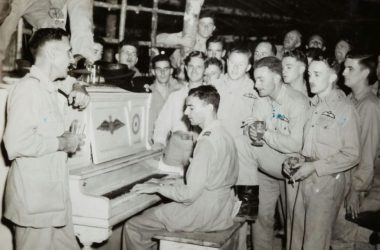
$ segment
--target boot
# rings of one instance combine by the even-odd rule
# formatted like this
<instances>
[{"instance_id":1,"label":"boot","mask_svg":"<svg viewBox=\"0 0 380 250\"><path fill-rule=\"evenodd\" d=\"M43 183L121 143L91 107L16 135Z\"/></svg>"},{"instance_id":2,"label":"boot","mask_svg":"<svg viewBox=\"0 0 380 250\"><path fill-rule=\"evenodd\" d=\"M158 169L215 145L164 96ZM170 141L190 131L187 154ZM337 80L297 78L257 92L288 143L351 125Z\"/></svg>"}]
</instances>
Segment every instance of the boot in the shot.
<instances>
[{"instance_id":1,"label":"boot","mask_svg":"<svg viewBox=\"0 0 380 250\"><path fill-rule=\"evenodd\" d=\"M235 192L239 199L242 203L239 212L237 216L245 218L248 221L255 221L258 213L259 193L259 186L250 186L236 185L235 188Z\"/></svg>"}]
</instances>

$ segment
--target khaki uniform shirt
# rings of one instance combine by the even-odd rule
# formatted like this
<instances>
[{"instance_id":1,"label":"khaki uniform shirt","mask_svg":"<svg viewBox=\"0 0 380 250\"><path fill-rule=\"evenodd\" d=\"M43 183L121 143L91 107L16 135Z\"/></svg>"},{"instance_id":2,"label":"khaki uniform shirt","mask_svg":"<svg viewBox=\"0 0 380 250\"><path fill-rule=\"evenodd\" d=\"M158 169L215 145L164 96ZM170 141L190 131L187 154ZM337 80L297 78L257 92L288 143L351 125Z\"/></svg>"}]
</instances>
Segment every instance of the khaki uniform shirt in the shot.
<instances>
[{"instance_id":1,"label":"khaki uniform shirt","mask_svg":"<svg viewBox=\"0 0 380 250\"><path fill-rule=\"evenodd\" d=\"M232 217L232 213L234 205L234 196L232 186L236 184L238 173L238 161L236 148L233 139L224 128L219 121L216 120L202 130L197 140L192 160L186 174L186 184L180 183L172 185L165 185L160 187L159 193L175 201L169 204L162 206L156 213L169 231L177 230L186 231L212 231L225 229L229 227L233 224Z\"/></svg>"},{"instance_id":2,"label":"khaki uniform shirt","mask_svg":"<svg viewBox=\"0 0 380 250\"><path fill-rule=\"evenodd\" d=\"M312 164L315 165L317 175L320 176L335 174L343 172L353 167L359 163L360 149L359 129L360 129L358 113L352 103L347 100L345 95L341 90L333 89L331 93L322 100L317 96L313 97L312 104L309 114L308 120L305 126L304 143L302 154L315 160Z\"/></svg>"},{"instance_id":3,"label":"khaki uniform shirt","mask_svg":"<svg viewBox=\"0 0 380 250\"><path fill-rule=\"evenodd\" d=\"M258 96L257 92L254 89L254 84L252 80L247 75L239 81L233 82L229 79L227 74L226 74L216 81L214 85L218 91L220 95L220 102L218 112L218 118L230 134L235 138L236 136L243 135L242 122L251 116L254 102L257 100Z\"/></svg>"},{"instance_id":4,"label":"khaki uniform shirt","mask_svg":"<svg viewBox=\"0 0 380 250\"><path fill-rule=\"evenodd\" d=\"M151 92L152 90L152 96L150 109L149 122L149 138L153 138L154 124L162 108L170 93L180 89L182 85L178 83L178 81L173 78L171 78L167 86L163 86L163 91L159 91L161 86L155 81L150 87Z\"/></svg>"},{"instance_id":5,"label":"khaki uniform shirt","mask_svg":"<svg viewBox=\"0 0 380 250\"><path fill-rule=\"evenodd\" d=\"M355 190L361 192L367 192L370 188L374 179L375 168L380 168L380 158L379 160L380 152L380 101L372 91L369 89L355 97L351 93L348 98L352 101L359 114L360 120L360 140L361 152L359 165L352 170L352 185ZM380 180L380 176L375 177Z\"/></svg>"},{"instance_id":6,"label":"khaki uniform shirt","mask_svg":"<svg viewBox=\"0 0 380 250\"><path fill-rule=\"evenodd\" d=\"M189 87L186 85L180 89L170 94L162 108L155 122L154 126L153 139L154 143L161 143L165 145L170 132L181 131L187 132L190 128L190 124L188 120L184 114L185 101L189 91Z\"/></svg>"},{"instance_id":7,"label":"khaki uniform shirt","mask_svg":"<svg viewBox=\"0 0 380 250\"><path fill-rule=\"evenodd\" d=\"M10 90L7 106L7 112L8 118L4 138L5 147L12 164L8 177L5 200L5 211L4 216L20 226L34 227L38 228L42 227L63 226L68 222L71 216L71 206L68 188L68 170L66 165L67 155L64 151L58 151L58 136L62 135L65 131L62 111L59 102L59 95L56 84L51 82L37 67L33 66L29 74L25 77Z\"/></svg>"}]
</instances>

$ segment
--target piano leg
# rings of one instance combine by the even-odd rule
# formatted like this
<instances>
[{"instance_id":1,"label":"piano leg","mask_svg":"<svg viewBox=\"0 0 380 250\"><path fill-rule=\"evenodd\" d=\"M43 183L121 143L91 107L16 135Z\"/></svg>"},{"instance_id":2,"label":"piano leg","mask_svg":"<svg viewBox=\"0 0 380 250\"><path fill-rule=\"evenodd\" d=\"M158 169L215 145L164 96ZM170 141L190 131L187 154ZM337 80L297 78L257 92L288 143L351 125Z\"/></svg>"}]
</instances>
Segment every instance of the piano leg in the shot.
<instances>
[{"instance_id":1,"label":"piano leg","mask_svg":"<svg viewBox=\"0 0 380 250\"><path fill-rule=\"evenodd\" d=\"M78 237L80 241L83 245L83 250L89 250L94 249L91 247L93 243L100 243L108 239L112 233L112 229L103 228L91 227L78 225L74 225L74 230L77 237Z\"/></svg>"}]
</instances>

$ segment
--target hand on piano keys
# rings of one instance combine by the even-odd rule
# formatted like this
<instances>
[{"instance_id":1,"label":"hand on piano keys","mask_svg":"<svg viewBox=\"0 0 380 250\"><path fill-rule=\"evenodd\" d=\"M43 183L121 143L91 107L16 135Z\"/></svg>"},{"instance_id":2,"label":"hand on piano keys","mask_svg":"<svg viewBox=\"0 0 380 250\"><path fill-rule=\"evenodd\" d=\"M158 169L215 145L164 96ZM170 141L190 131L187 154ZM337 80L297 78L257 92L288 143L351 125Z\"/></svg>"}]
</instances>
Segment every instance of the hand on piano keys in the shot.
<instances>
[{"instance_id":1,"label":"hand on piano keys","mask_svg":"<svg viewBox=\"0 0 380 250\"><path fill-rule=\"evenodd\" d=\"M161 184L157 183L151 183L147 182L147 183L140 184L136 184L132 189L131 191L140 194L150 194L157 193Z\"/></svg>"}]
</instances>

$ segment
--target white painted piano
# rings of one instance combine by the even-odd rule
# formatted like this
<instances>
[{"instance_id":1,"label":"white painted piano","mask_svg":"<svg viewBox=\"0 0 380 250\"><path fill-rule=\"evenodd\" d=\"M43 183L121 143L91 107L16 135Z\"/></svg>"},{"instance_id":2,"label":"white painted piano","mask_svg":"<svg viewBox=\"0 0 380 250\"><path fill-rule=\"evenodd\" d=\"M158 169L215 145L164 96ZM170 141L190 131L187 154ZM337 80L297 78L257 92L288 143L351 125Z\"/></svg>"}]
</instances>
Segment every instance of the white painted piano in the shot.
<instances>
[{"instance_id":1,"label":"white painted piano","mask_svg":"<svg viewBox=\"0 0 380 250\"><path fill-rule=\"evenodd\" d=\"M102 87L92 86L87 89L91 98L89 106L83 112L66 108L65 113L66 125L68 129L73 120L77 120L83 129L86 136L85 145L76 153L69 158L68 165L70 169L70 188L74 229L85 249L91 249L92 242L100 243L108 239L112 232L112 227L117 224L153 205L160 200L159 196L153 195L139 195L129 192L134 184L144 182L152 178L159 178L165 175L157 169L158 157L162 154L161 150L150 150L148 142L148 118L151 95L146 93L133 93L114 87Z\"/></svg>"}]
</instances>

